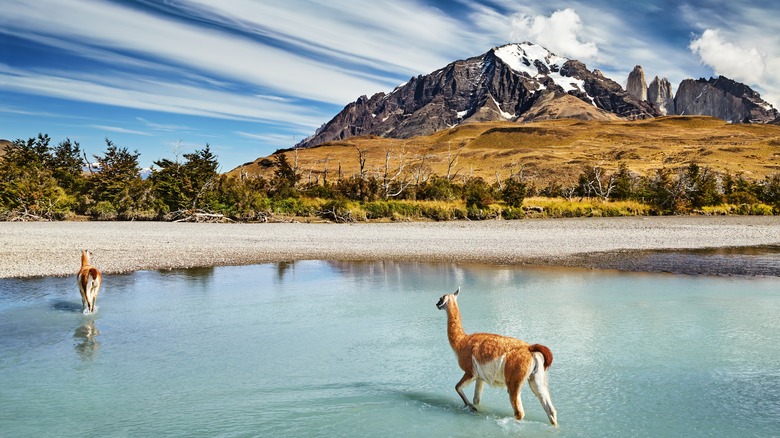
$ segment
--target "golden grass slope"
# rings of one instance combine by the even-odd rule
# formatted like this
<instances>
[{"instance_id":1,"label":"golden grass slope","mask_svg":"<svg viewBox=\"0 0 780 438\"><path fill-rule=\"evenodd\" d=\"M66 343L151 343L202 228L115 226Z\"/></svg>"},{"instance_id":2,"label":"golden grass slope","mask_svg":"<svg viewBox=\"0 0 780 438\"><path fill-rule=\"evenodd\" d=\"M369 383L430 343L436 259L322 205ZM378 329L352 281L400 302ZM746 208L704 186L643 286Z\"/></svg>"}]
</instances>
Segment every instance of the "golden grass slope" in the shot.
<instances>
[{"instance_id":1,"label":"golden grass slope","mask_svg":"<svg viewBox=\"0 0 780 438\"><path fill-rule=\"evenodd\" d=\"M614 170L620 162L625 162L632 171L643 176L663 167L678 168L694 162L721 172L742 173L749 179L760 179L769 174L780 172L780 125L729 124L722 120L703 116L667 116L648 120L628 121L558 119L520 124L515 122L492 122L465 124L428 136L400 139L361 137L327 143L317 147L298 150L297 162L304 181L322 181L324 174L332 182L340 175L345 178L359 172L359 149L366 157L365 172L380 177L385 173L386 161L392 173L402 164L406 172L422 166L428 171L440 175L446 175L448 166L457 179L478 176L491 182L522 170L524 176L532 179L539 188L553 181L562 184L573 184L586 165L598 165ZM270 176L273 172L272 161L263 157L232 170L231 174L259 174ZM295 151L286 151L290 163L295 162Z\"/></svg>"}]
</instances>

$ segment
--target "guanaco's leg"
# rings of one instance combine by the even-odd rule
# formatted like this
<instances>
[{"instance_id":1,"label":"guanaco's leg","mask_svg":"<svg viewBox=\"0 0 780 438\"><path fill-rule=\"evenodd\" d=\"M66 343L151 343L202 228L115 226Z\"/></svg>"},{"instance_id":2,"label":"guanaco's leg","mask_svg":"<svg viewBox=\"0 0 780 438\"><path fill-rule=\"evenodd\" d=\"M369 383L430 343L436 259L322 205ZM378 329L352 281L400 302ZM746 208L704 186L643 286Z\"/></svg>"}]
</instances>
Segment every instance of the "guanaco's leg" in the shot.
<instances>
[{"instance_id":1,"label":"guanaco's leg","mask_svg":"<svg viewBox=\"0 0 780 438\"><path fill-rule=\"evenodd\" d=\"M475 378L471 374L465 373L461 380L456 384L455 389L462 399L467 407L469 407L472 411L476 411L476 407L469 401L464 392L463 387L467 386Z\"/></svg>"},{"instance_id":2,"label":"guanaco's leg","mask_svg":"<svg viewBox=\"0 0 780 438\"><path fill-rule=\"evenodd\" d=\"M553 426L557 426L557 413L552 403L549 391L547 373L544 368L543 363L543 359L541 360L534 355L536 363L536 368L529 378L529 385L536 396L539 400L547 415L550 422Z\"/></svg>"},{"instance_id":3,"label":"guanaco's leg","mask_svg":"<svg viewBox=\"0 0 780 438\"><path fill-rule=\"evenodd\" d=\"M518 421L524 419L524 411L521 398L521 394L522 382L507 382L507 387L510 397L510 401L514 411L515 417Z\"/></svg>"},{"instance_id":4,"label":"guanaco's leg","mask_svg":"<svg viewBox=\"0 0 780 438\"><path fill-rule=\"evenodd\" d=\"M483 391L484 381L480 379L476 379L475 389L474 393L473 404L476 406L480 404L482 392Z\"/></svg>"}]
</instances>

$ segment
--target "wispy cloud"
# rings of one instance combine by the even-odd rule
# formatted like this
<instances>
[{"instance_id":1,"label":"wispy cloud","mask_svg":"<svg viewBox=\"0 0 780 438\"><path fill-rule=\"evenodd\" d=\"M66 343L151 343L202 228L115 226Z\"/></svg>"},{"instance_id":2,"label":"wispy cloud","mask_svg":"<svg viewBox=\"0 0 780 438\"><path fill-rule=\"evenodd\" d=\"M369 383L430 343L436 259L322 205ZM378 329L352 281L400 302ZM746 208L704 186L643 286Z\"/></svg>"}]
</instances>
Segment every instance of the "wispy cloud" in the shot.
<instances>
[{"instance_id":1,"label":"wispy cloud","mask_svg":"<svg viewBox=\"0 0 780 438\"><path fill-rule=\"evenodd\" d=\"M128 129L120 127L104 125L90 125L87 127L99 130L107 131L115 133L148 136L153 135L149 133L141 131Z\"/></svg>"},{"instance_id":2,"label":"wispy cloud","mask_svg":"<svg viewBox=\"0 0 780 438\"><path fill-rule=\"evenodd\" d=\"M0 104L0 113L13 114L28 116L40 117L53 118L65 118L69 116L67 115L52 112L31 110L17 107L13 106L4 105Z\"/></svg>"},{"instance_id":3,"label":"wispy cloud","mask_svg":"<svg viewBox=\"0 0 780 438\"><path fill-rule=\"evenodd\" d=\"M24 70L0 68L0 87L15 91L107 105L226 119L264 121L285 121L292 125L314 127L321 125L324 115L313 110L283 102L258 99L240 93L217 90L195 85L186 85L155 78L117 73L113 75L95 75L78 72L39 72Z\"/></svg>"},{"instance_id":4,"label":"wispy cloud","mask_svg":"<svg viewBox=\"0 0 780 438\"><path fill-rule=\"evenodd\" d=\"M238 81L250 88L276 90L277 94L294 96L331 103L342 103L350 100L357 90L370 91L389 87L396 82L385 77L369 77L359 72L348 71L337 66L254 40L248 36L172 19L116 4L81 0L43 0L32 2L12 0L4 4L5 31L21 38L46 36L66 41L73 51L82 51L90 55L97 48L122 58L128 50L158 65L184 67L214 77ZM310 82L313 77L328 86L312 87Z\"/></svg>"},{"instance_id":5,"label":"wispy cloud","mask_svg":"<svg viewBox=\"0 0 780 438\"><path fill-rule=\"evenodd\" d=\"M149 128L157 131L174 132L191 131L194 129L186 125L166 124L162 124L153 122L141 117L136 117L136 120L140 122Z\"/></svg>"},{"instance_id":6,"label":"wispy cloud","mask_svg":"<svg viewBox=\"0 0 780 438\"><path fill-rule=\"evenodd\" d=\"M207 0L184 0L178 4L204 19L233 28L237 27L248 33L262 36L329 60L336 65L344 64L384 72L392 79L400 74L414 75L424 72L428 72L454 60L453 55L462 53L464 46L481 52L485 47L475 45L473 35L464 28L464 23L449 16L440 10L417 1L401 0L390 2L360 2L358 6L353 2L337 1L333 2L299 1L293 8L288 1L273 0L260 2L249 0L232 0L228 2L215 2Z\"/></svg>"},{"instance_id":7,"label":"wispy cloud","mask_svg":"<svg viewBox=\"0 0 780 438\"><path fill-rule=\"evenodd\" d=\"M298 139L302 138L300 136L296 137L292 135L279 134L261 133L252 133L241 131L234 131L235 134L246 139L255 140L270 144L289 144L294 143L296 138Z\"/></svg>"}]
</instances>

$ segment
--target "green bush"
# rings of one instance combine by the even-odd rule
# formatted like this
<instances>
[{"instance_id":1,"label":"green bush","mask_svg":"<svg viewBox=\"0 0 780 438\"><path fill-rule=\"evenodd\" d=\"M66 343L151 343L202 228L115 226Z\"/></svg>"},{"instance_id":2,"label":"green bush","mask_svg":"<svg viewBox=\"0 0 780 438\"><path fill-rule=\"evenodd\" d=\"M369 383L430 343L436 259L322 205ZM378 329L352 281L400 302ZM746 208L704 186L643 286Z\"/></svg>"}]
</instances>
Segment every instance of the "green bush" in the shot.
<instances>
[{"instance_id":1,"label":"green bush","mask_svg":"<svg viewBox=\"0 0 780 438\"><path fill-rule=\"evenodd\" d=\"M510 220L521 219L525 217L524 212L522 208L508 207L501 211L501 216L503 219Z\"/></svg>"},{"instance_id":2,"label":"green bush","mask_svg":"<svg viewBox=\"0 0 780 438\"><path fill-rule=\"evenodd\" d=\"M520 208L527 194L527 189L526 184L513 178L506 181L501 191L502 198L507 205L512 208Z\"/></svg>"},{"instance_id":3,"label":"green bush","mask_svg":"<svg viewBox=\"0 0 780 438\"><path fill-rule=\"evenodd\" d=\"M448 208L439 206L428 206L423 209L423 216L430 219L437 221L447 221L452 220L455 218L453 209Z\"/></svg>"},{"instance_id":4,"label":"green bush","mask_svg":"<svg viewBox=\"0 0 780 438\"><path fill-rule=\"evenodd\" d=\"M493 188L481 178L471 178L464 184L463 191L463 195L466 205L469 210L482 210L486 208L495 201L495 198Z\"/></svg>"},{"instance_id":5,"label":"green bush","mask_svg":"<svg viewBox=\"0 0 780 438\"><path fill-rule=\"evenodd\" d=\"M96 204L87 210L87 214L91 216L94 220L108 221L112 221L118 219L118 215L117 211L110 201L101 201Z\"/></svg>"},{"instance_id":6,"label":"green bush","mask_svg":"<svg viewBox=\"0 0 780 438\"><path fill-rule=\"evenodd\" d=\"M309 202L301 198L285 198L283 199L276 199L272 200L272 210L274 213L288 216L299 216L306 217L315 215L317 209L310 200Z\"/></svg>"},{"instance_id":7,"label":"green bush","mask_svg":"<svg viewBox=\"0 0 780 438\"><path fill-rule=\"evenodd\" d=\"M413 202L393 201L376 201L363 204L367 219L374 219L389 218L397 220L400 219L419 218L423 216L423 208L418 204Z\"/></svg>"}]
</instances>

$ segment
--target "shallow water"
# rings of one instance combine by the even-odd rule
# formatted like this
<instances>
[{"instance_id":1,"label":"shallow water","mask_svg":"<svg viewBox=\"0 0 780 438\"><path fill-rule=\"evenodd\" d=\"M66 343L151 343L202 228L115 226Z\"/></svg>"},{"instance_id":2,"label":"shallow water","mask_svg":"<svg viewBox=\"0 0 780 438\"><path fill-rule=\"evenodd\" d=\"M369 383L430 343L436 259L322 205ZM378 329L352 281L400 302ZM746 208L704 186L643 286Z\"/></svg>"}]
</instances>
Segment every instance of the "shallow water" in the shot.
<instances>
[{"instance_id":1,"label":"shallow water","mask_svg":"<svg viewBox=\"0 0 780 438\"><path fill-rule=\"evenodd\" d=\"M0 430L3 436L432 436L774 436L780 428L780 279L703 277L571 270L534 270L503 267L384 263L310 262L158 272L106 276L95 315L83 315L74 277L0 281ZM550 372L550 388L561 427L549 427L542 409L527 386L523 390L526 420L515 422L505 389L486 387L479 413L466 412L453 386L462 377L445 336L445 313L434 308L439 296L461 287L459 302L466 331L497 332L550 346L556 358Z\"/></svg>"}]
</instances>

